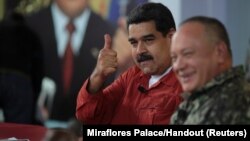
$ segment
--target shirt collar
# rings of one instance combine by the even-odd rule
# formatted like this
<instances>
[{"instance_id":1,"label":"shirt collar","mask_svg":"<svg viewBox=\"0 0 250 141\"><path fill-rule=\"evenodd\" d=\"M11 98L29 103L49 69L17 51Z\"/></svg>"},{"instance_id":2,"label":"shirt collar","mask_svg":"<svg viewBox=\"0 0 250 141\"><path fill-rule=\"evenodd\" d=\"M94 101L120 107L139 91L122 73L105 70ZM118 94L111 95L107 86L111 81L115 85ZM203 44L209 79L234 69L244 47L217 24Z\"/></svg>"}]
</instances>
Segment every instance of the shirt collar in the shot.
<instances>
[{"instance_id":1,"label":"shirt collar","mask_svg":"<svg viewBox=\"0 0 250 141\"><path fill-rule=\"evenodd\" d=\"M167 68L163 74L159 75L151 75L149 82L149 87L150 87L157 83L157 81L158 83L160 79L169 73L172 68L173 67L168 67L170 68Z\"/></svg>"},{"instance_id":2,"label":"shirt collar","mask_svg":"<svg viewBox=\"0 0 250 141\"><path fill-rule=\"evenodd\" d=\"M84 38L88 23L90 15L91 12L89 8L86 8L82 13L82 14L75 18L73 21L74 24L76 29L72 36L73 36L73 50L74 54L78 54L81 46L82 40ZM53 2L51 8L52 12L52 16L54 24L55 32L60 35L65 35L61 32L67 32L65 28L65 26L69 21L70 20L62 11L56 3L57 2ZM58 52L59 56L63 56L65 49L63 48L62 47L66 46L59 43L64 43L59 41L65 41L63 39L68 37L63 37L59 39L59 36L56 36L56 37L59 42L58 43L59 49L58 47ZM63 46L61 47L59 46ZM61 39L63 40L60 40Z\"/></svg>"},{"instance_id":3,"label":"shirt collar","mask_svg":"<svg viewBox=\"0 0 250 141\"><path fill-rule=\"evenodd\" d=\"M168 68L167 69L162 75L160 75L161 77L157 83L158 86L159 83L163 83L170 86L176 85L175 81L176 82L178 81L174 75L173 72L174 74L172 67L172 66ZM143 70L142 72L141 70L139 76L140 80L144 80L148 82L149 82L149 81L151 77L152 76L148 74L144 74ZM157 85L153 85L151 88L155 87ZM169 82L171 82L169 81L174 82L170 84Z\"/></svg>"}]
</instances>

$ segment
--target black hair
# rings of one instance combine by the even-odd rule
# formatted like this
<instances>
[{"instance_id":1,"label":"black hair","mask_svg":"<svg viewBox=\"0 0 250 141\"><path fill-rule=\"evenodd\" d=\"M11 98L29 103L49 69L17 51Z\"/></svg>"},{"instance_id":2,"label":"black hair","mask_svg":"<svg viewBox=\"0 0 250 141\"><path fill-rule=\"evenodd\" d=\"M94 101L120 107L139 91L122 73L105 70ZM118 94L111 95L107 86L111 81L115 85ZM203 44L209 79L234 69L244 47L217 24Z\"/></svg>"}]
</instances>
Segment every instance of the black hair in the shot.
<instances>
[{"instance_id":1,"label":"black hair","mask_svg":"<svg viewBox=\"0 0 250 141\"><path fill-rule=\"evenodd\" d=\"M163 36L166 36L168 32L169 32L171 28L176 29L175 22L173 16L171 12L167 7L160 3L145 3L140 5L139 5L136 7L129 13L127 21L127 28L128 28L130 24L137 24L143 22L153 21L155 22L156 30L162 33Z\"/></svg>"}]
</instances>

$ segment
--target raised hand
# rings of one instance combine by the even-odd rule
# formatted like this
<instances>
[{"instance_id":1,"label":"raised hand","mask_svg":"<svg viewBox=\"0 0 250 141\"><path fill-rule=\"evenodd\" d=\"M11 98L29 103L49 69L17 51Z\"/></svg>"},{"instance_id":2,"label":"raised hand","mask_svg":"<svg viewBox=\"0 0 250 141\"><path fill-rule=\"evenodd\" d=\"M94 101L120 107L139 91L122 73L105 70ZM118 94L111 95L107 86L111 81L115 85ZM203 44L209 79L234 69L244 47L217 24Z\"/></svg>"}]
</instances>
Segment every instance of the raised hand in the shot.
<instances>
[{"instance_id":1,"label":"raised hand","mask_svg":"<svg viewBox=\"0 0 250 141\"><path fill-rule=\"evenodd\" d=\"M97 62L95 69L92 74L90 78L90 82L88 87L88 91L94 93L99 90L108 76L116 71L118 66L117 52L112 49L111 46L112 41L110 35L106 34L105 33L104 38L105 42L104 47L100 50Z\"/></svg>"},{"instance_id":2,"label":"raised hand","mask_svg":"<svg viewBox=\"0 0 250 141\"><path fill-rule=\"evenodd\" d=\"M100 68L100 72L101 70L103 76L105 77L112 73L116 71L118 65L117 52L112 49L111 46L111 38L107 33L104 37L105 41L105 44L103 49L102 50L101 49L98 57L97 66L99 70Z\"/></svg>"}]
</instances>

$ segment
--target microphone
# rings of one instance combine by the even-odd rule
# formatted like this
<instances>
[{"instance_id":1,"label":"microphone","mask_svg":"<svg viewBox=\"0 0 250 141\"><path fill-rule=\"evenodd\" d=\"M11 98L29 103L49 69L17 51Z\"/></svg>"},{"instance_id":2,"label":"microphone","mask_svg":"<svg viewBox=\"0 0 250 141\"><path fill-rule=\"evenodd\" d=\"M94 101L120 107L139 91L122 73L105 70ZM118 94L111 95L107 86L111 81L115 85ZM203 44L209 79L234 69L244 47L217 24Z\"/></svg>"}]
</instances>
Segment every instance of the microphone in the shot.
<instances>
[{"instance_id":1,"label":"microphone","mask_svg":"<svg viewBox=\"0 0 250 141\"><path fill-rule=\"evenodd\" d=\"M146 94L147 92L147 91L143 86L139 85L138 87L138 91L140 91L142 93Z\"/></svg>"}]
</instances>

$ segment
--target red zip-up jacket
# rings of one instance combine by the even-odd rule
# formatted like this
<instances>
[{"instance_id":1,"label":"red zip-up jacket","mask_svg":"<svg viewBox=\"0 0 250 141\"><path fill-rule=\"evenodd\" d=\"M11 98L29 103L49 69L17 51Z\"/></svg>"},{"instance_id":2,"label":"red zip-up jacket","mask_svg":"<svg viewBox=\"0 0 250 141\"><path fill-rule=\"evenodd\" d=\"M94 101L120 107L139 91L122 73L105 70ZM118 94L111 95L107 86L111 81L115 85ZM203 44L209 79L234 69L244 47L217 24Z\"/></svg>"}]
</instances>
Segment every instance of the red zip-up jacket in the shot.
<instances>
[{"instance_id":1,"label":"red zip-up jacket","mask_svg":"<svg viewBox=\"0 0 250 141\"><path fill-rule=\"evenodd\" d=\"M138 124L152 125L160 124L165 125L169 123L171 116L182 100L181 95L182 89L180 84L175 76L174 72L171 70L155 84L152 87L148 88L149 78L150 80L150 75L146 75L138 68L134 66L124 73L110 85L106 88L102 90L95 94L91 94L87 92L86 87L89 81L88 79L83 85L78 95L77 101L76 114L77 119L81 121L86 124L129 124L133 125Z\"/></svg>"}]
</instances>

